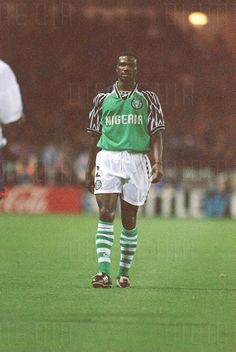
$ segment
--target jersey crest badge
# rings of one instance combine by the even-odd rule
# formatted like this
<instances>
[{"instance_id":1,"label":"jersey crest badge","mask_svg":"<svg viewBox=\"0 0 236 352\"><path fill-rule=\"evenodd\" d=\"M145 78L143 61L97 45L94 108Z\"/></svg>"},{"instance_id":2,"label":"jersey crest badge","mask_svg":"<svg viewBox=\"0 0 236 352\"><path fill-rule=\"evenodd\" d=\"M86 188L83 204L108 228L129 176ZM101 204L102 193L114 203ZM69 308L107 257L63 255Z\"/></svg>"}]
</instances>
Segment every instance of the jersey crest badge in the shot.
<instances>
[{"instance_id":1,"label":"jersey crest badge","mask_svg":"<svg viewBox=\"0 0 236 352\"><path fill-rule=\"evenodd\" d=\"M97 179L99 180L96 180L95 185L95 189L97 190L101 188L102 187L102 183L101 180Z\"/></svg>"},{"instance_id":2,"label":"jersey crest badge","mask_svg":"<svg viewBox=\"0 0 236 352\"><path fill-rule=\"evenodd\" d=\"M143 104L143 102L139 99L133 99L131 102L132 107L137 110L142 108Z\"/></svg>"}]
</instances>

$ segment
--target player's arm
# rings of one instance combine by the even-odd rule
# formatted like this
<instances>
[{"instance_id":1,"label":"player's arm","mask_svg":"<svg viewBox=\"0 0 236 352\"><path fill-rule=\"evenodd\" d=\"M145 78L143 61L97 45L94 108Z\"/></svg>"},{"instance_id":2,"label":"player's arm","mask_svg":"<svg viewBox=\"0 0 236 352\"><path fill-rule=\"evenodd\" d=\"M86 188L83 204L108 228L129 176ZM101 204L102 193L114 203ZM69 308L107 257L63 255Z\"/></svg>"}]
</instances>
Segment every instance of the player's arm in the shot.
<instances>
[{"instance_id":1,"label":"player's arm","mask_svg":"<svg viewBox=\"0 0 236 352\"><path fill-rule=\"evenodd\" d=\"M165 129L165 123L162 110L161 105L157 96L154 92L148 91L146 93L146 97L149 102L149 107L150 111L149 118L149 128L151 141L151 150L153 162L152 167L152 175L151 180L153 184L160 181L163 175L163 158L162 160L163 152L163 134L162 134Z\"/></svg>"},{"instance_id":2,"label":"player's arm","mask_svg":"<svg viewBox=\"0 0 236 352\"><path fill-rule=\"evenodd\" d=\"M160 181L163 175L163 158L162 160L163 152L163 135L161 131L158 132L151 136L151 149L153 157L152 174L152 183L155 183Z\"/></svg>"},{"instance_id":3,"label":"player's arm","mask_svg":"<svg viewBox=\"0 0 236 352\"><path fill-rule=\"evenodd\" d=\"M99 94L94 98L93 103L93 108L89 114L89 121L87 129L89 142L89 153L87 166L86 171L86 175L85 184L88 190L92 193L94 193L94 175L93 171L95 166L96 158L97 152L98 154L99 148L97 147L97 143L101 135L101 104L102 98L105 94Z\"/></svg>"},{"instance_id":4,"label":"player's arm","mask_svg":"<svg viewBox=\"0 0 236 352\"><path fill-rule=\"evenodd\" d=\"M90 143L89 144L89 150L88 161L86 171L86 175L85 184L87 189L92 193L94 193L94 170L96 158L96 156L99 150L97 146L98 139L100 138L100 135L98 135L90 133L88 135Z\"/></svg>"}]
</instances>

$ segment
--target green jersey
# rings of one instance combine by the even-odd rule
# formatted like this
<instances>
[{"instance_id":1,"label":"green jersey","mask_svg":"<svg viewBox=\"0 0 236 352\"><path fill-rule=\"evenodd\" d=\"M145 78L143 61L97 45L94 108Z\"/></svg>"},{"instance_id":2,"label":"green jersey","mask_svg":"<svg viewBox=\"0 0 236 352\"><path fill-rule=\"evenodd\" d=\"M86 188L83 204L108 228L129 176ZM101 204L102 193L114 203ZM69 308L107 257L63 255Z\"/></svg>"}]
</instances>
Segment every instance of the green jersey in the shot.
<instances>
[{"instance_id":1,"label":"green jersey","mask_svg":"<svg viewBox=\"0 0 236 352\"><path fill-rule=\"evenodd\" d=\"M99 140L97 146L102 149L114 151L121 151L125 150L135 152L141 152L145 153L150 151L150 136L165 128L161 106L155 93L148 91L139 91L137 85L131 92L123 92L119 91L117 82L106 92L98 94L94 99L94 106L89 115L89 123L88 132L100 134L101 135Z\"/></svg>"}]
</instances>

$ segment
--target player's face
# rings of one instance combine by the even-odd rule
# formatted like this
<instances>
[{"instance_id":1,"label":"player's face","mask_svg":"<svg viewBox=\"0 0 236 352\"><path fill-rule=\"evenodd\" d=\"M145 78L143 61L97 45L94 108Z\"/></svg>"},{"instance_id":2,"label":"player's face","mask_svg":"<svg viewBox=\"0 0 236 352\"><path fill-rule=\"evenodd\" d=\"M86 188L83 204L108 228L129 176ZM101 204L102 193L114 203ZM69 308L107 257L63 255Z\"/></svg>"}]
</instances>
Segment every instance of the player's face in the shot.
<instances>
[{"instance_id":1,"label":"player's face","mask_svg":"<svg viewBox=\"0 0 236 352\"><path fill-rule=\"evenodd\" d=\"M135 79L137 71L137 63L135 58L127 56L120 56L117 63L116 70L118 77L119 80L124 82L125 83L131 83L135 81Z\"/></svg>"}]
</instances>

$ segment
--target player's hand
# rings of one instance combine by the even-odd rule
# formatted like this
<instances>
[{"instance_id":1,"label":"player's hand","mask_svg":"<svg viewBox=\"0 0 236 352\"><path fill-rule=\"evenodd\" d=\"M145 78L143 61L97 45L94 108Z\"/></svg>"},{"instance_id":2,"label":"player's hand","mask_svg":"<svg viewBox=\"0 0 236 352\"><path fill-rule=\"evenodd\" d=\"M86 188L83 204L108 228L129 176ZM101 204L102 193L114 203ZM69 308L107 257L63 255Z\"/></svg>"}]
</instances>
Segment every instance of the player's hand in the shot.
<instances>
[{"instance_id":1,"label":"player's hand","mask_svg":"<svg viewBox=\"0 0 236 352\"><path fill-rule=\"evenodd\" d=\"M88 189L90 193L94 194L94 179L93 175L89 173L90 174L86 173L86 177L85 184L86 188Z\"/></svg>"},{"instance_id":2,"label":"player's hand","mask_svg":"<svg viewBox=\"0 0 236 352\"><path fill-rule=\"evenodd\" d=\"M163 176L163 167L162 163L158 162L156 163L154 163L152 167L151 174L151 183L156 183L160 181L161 181L161 180Z\"/></svg>"}]
</instances>

